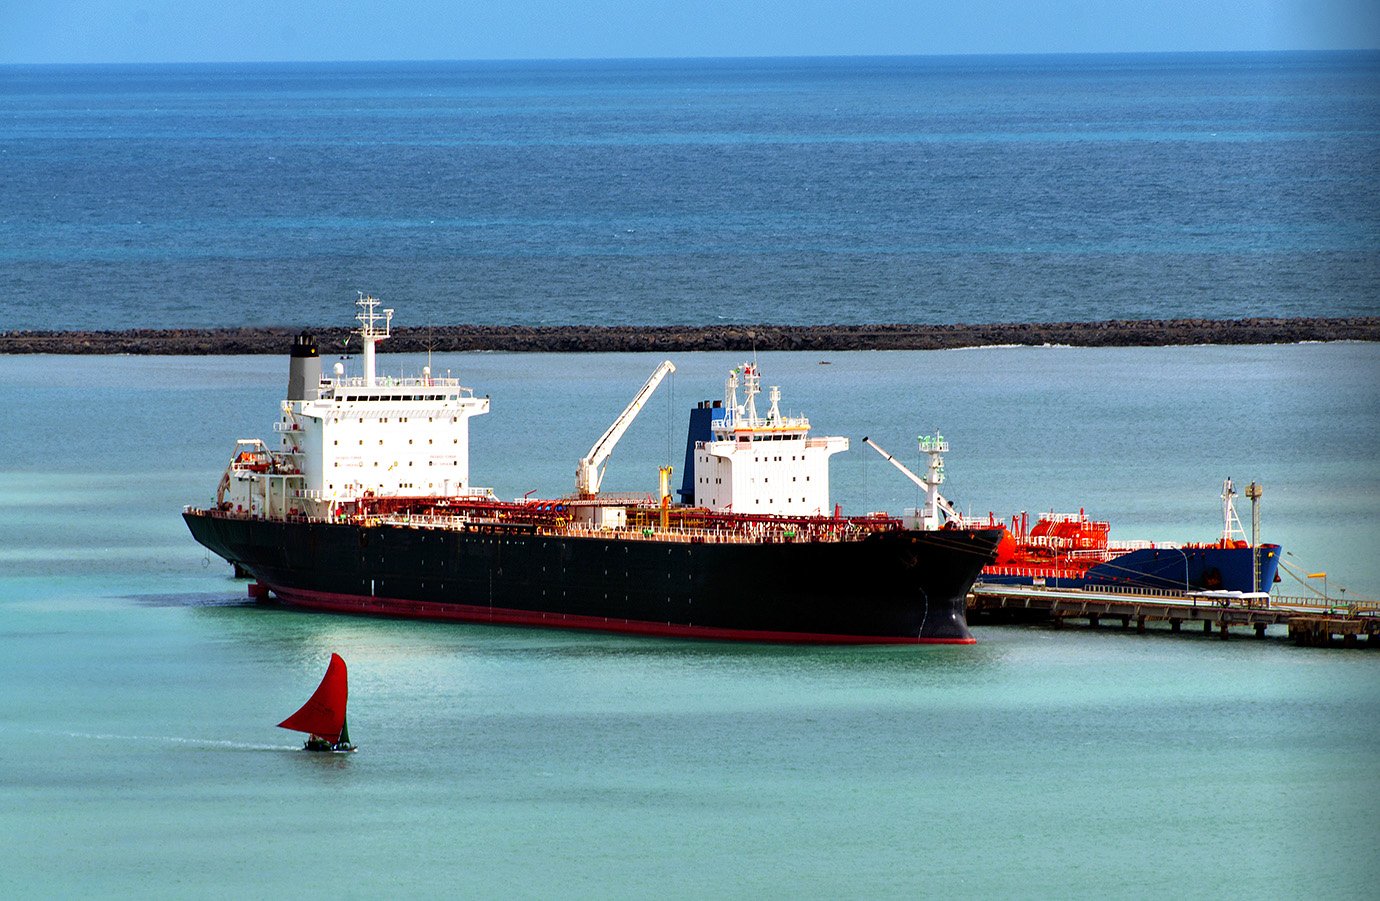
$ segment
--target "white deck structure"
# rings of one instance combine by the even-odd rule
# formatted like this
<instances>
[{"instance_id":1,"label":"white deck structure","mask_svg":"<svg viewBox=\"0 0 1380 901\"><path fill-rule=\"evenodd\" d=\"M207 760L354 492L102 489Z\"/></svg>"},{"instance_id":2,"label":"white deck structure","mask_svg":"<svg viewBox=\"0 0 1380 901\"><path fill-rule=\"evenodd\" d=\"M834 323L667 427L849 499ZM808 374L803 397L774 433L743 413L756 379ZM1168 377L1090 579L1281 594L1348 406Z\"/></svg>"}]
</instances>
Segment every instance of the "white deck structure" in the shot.
<instances>
[{"instance_id":1,"label":"white deck structure","mask_svg":"<svg viewBox=\"0 0 1380 901\"><path fill-rule=\"evenodd\" d=\"M847 437L809 437L810 424L808 418L783 416L780 411L780 390L775 385L769 389L770 407L765 417L758 415L754 399L760 392L760 373L753 363L733 369L726 382L723 419L713 420L710 440L696 442L694 450L694 504L713 510L749 514L804 516L831 514L828 457L850 447ZM738 393L740 383L745 397L740 404Z\"/></svg>"},{"instance_id":2,"label":"white deck structure","mask_svg":"<svg viewBox=\"0 0 1380 901\"><path fill-rule=\"evenodd\" d=\"M379 377L375 370L375 344L390 336L392 310L377 311L378 299L362 296L357 302L360 327L356 332L363 344L363 375L346 377L343 364L337 362L331 377L323 377L315 343L305 335L295 339L288 392L273 430L280 435L280 447L273 450L259 440L241 440L220 484L217 501L222 508L272 518L295 515L329 516L336 504L364 496L388 497L456 496L475 493L469 478L469 418L489 412L489 398L477 397L454 377L432 377L429 366L416 378Z\"/></svg>"}]
</instances>

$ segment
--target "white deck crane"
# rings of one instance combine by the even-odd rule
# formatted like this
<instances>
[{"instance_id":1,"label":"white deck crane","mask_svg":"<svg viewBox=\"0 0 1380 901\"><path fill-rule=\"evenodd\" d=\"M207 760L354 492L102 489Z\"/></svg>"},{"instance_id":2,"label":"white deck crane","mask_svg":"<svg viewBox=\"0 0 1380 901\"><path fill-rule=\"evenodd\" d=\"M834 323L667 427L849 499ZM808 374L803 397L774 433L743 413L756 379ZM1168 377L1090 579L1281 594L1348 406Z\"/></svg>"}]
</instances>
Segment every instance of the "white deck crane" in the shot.
<instances>
[{"instance_id":1,"label":"white deck crane","mask_svg":"<svg viewBox=\"0 0 1380 901\"><path fill-rule=\"evenodd\" d=\"M591 498L598 494L607 460L617 443L666 375L675 371L675 365L668 360L661 363L629 404L603 435L595 443L587 455L577 463L576 486L577 494L583 498Z\"/></svg>"},{"instance_id":2,"label":"white deck crane","mask_svg":"<svg viewBox=\"0 0 1380 901\"><path fill-rule=\"evenodd\" d=\"M926 479L918 476L902 463L866 437L862 440L880 454L926 493L926 504L919 514L919 528L926 530L935 530L941 527L940 512L944 514L946 520L961 523L961 515L938 491L938 487L944 480L942 453L948 452L948 443L941 435L921 436L918 440L920 450L928 454L930 458Z\"/></svg>"}]
</instances>

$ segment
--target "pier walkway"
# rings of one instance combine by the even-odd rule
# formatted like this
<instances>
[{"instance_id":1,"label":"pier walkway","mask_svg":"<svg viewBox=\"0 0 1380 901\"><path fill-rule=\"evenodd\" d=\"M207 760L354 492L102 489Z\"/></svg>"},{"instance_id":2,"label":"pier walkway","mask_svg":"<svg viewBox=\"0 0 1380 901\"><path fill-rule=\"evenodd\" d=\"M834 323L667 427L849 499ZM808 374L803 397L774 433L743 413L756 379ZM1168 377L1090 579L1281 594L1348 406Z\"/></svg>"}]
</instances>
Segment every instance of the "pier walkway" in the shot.
<instances>
[{"instance_id":1,"label":"pier walkway","mask_svg":"<svg viewBox=\"0 0 1380 901\"><path fill-rule=\"evenodd\" d=\"M1301 645L1328 646L1338 637L1343 647L1363 646L1380 648L1380 602L1366 601L1343 604L1299 597L1218 597L1145 589L1100 588L1096 590L1061 589L1027 586L994 585L978 582L967 599L969 619L972 623L1049 622L1058 628L1067 620L1085 620L1094 628L1106 620L1118 620L1122 628L1144 632L1148 622L1169 622L1172 632L1180 632L1184 624L1201 624L1202 631L1227 640L1231 627L1252 629L1256 638L1264 638L1270 625L1287 625L1289 638Z\"/></svg>"}]
</instances>

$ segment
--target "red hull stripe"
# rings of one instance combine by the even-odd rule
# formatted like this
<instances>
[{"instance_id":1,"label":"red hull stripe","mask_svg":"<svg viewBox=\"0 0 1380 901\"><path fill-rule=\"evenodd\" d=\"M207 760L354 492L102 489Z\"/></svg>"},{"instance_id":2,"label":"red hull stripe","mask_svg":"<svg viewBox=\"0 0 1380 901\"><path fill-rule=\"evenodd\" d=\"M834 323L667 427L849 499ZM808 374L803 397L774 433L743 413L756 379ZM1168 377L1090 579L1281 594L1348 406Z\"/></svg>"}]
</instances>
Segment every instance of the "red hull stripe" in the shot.
<instances>
[{"instance_id":1,"label":"red hull stripe","mask_svg":"<svg viewBox=\"0 0 1380 901\"><path fill-rule=\"evenodd\" d=\"M516 609L330 593L301 589L281 588L270 585L270 589L285 603L304 608L343 613L407 617L439 620L581 629L669 637L735 641L828 644L975 644L974 638L940 638L830 634L764 630L746 630L520 610Z\"/></svg>"}]
</instances>

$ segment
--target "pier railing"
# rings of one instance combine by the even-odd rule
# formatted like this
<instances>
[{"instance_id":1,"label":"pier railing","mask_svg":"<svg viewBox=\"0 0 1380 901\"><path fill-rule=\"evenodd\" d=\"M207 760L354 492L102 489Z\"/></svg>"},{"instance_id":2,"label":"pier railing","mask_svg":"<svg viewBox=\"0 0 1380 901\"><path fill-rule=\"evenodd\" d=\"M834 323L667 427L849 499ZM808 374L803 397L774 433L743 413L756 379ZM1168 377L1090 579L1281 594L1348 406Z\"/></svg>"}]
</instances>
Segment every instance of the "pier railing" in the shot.
<instances>
[{"instance_id":1,"label":"pier railing","mask_svg":"<svg viewBox=\"0 0 1380 901\"><path fill-rule=\"evenodd\" d=\"M1113 596L1130 600L1140 600L1191 607L1214 607L1270 611L1380 617L1380 601L1367 599L1345 602L1335 598L1277 595L1257 597L1185 592L1180 589L1162 589L1115 585L1091 586L1080 588L1050 588L1035 586L1014 586L979 582L972 587L976 595L1035 597L1059 597L1069 599L1080 599L1098 596Z\"/></svg>"},{"instance_id":2,"label":"pier railing","mask_svg":"<svg viewBox=\"0 0 1380 901\"><path fill-rule=\"evenodd\" d=\"M1135 623L1137 632L1145 632L1147 622L1169 622L1172 632L1179 632L1183 624L1199 622L1206 633L1216 630L1224 640L1230 627L1250 627L1262 639L1271 625L1287 625L1290 638L1303 645L1330 645L1339 635L1343 646L1356 647L1363 636L1370 647L1380 644L1380 602L1365 598L1343 604L1331 598L1284 596L1242 596L1109 586L1067 589L975 583L968 605L970 615L986 618L1046 619L1057 627L1070 619L1086 619L1094 629L1104 620L1119 620L1125 629Z\"/></svg>"}]
</instances>

